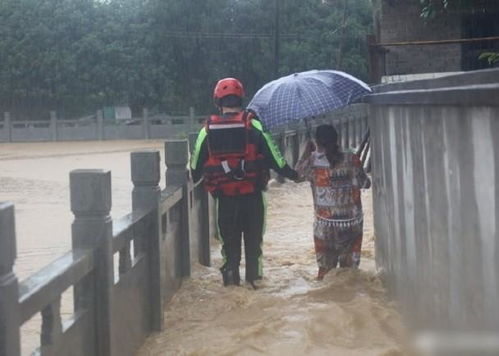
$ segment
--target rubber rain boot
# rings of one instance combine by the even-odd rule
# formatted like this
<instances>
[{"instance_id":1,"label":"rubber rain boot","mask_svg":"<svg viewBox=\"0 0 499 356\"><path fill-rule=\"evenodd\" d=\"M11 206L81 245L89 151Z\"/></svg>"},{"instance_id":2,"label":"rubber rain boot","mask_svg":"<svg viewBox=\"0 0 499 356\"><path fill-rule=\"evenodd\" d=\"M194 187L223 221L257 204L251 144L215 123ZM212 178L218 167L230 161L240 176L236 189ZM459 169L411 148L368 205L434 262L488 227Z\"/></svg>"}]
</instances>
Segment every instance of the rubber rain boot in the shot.
<instances>
[{"instance_id":1,"label":"rubber rain boot","mask_svg":"<svg viewBox=\"0 0 499 356\"><path fill-rule=\"evenodd\" d=\"M232 269L225 267L223 267L219 270L221 270L223 281L224 286L235 285L239 286L240 284L240 277L238 269Z\"/></svg>"}]
</instances>

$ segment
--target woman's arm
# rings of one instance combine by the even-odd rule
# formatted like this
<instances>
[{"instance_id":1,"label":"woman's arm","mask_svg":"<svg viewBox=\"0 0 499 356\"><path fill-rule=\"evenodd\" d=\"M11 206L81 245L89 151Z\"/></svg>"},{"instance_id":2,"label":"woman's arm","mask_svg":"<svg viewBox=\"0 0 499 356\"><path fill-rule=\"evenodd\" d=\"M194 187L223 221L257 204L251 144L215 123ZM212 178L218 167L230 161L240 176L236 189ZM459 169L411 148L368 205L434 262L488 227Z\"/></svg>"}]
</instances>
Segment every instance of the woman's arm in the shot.
<instances>
[{"instance_id":1,"label":"woman's arm","mask_svg":"<svg viewBox=\"0 0 499 356\"><path fill-rule=\"evenodd\" d=\"M315 146L313 142L309 141L306 145L305 149L295 167L295 169L298 173L298 179L294 182L302 182L306 180L311 180L312 174L311 153L315 150Z\"/></svg>"},{"instance_id":2,"label":"woman's arm","mask_svg":"<svg viewBox=\"0 0 499 356\"><path fill-rule=\"evenodd\" d=\"M365 172L362 166L362 164L359 158L355 153L353 156L354 171L354 175L357 181L358 187L362 189L366 189L370 188L371 184L371 181Z\"/></svg>"}]
</instances>

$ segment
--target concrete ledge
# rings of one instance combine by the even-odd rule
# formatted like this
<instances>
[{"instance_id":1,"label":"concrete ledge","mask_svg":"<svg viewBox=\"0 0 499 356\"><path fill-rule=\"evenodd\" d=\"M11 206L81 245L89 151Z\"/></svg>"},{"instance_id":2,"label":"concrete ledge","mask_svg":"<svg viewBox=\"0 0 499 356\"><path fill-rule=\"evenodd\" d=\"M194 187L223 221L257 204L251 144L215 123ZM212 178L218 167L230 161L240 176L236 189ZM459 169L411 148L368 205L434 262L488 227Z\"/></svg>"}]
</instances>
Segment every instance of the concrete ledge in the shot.
<instances>
[{"instance_id":1,"label":"concrete ledge","mask_svg":"<svg viewBox=\"0 0 499 356\"><path fill-rule=\"evenodd\" d=\"M491 84L476 85L449 87L430 89L404 90L395 91L384 93L378 93L367 96L364 99L365 102L375 105L442 105L465 106L499 106L499 79L497 83ZM497 73L499 77L499 71Z\"/></svg>"},{"instance_id":2,"label":"concrete ledge","mask_svg":"<svg viewBox=\"0 0 499 356\"><path fill-rule=\"evenodd\" d=\"M459 87L465 85L478 85L499 83L499 68L494 68L492 69L479 70L441 77L441 78L418 80L395 83L378 85L372 88L374 93L380 93L398 91L422 89L431 89L449 87Z\"/></svg>"}]
</instances>

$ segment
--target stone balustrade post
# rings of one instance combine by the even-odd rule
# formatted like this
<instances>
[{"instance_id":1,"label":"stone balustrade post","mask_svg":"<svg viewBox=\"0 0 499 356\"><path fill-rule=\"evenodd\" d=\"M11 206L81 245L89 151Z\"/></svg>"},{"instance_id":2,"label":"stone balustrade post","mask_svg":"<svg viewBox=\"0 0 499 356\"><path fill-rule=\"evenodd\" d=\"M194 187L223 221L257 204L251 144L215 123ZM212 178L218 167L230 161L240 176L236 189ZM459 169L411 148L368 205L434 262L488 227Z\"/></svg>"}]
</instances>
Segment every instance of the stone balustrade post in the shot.
<instances>
[{"instance_id":1,"label":"stone balustrade post","mask_svg":"<svg viewBox=\"0 0 499 356\"><path fill-rule=\"evenodd\" d=\"M12 124L11 119L10 112L4 112L4 129L6 133L6 141L8 142L12 142Z\"/></svg>"},{"instance_id":2,"label":"stone balustrade post","mask_svg":"<svg viewBox=\"0 0 499 356\"><path fill-rule=\"evenodd\" d=\"M355 118L350 116L349 121L350 119L350 144L352 148L356 146L356 122Z\"/></svg>"},{"instance_id":3,"label":"stone balustrade post","mask_svg":"<svg viewBox=\"0 0 499 356\"><path fill-rule=\"evenodd\" d=\"M93 249L94 265L94 272L74 286L75 312L85 309L94 311L95 329L95 356L108 356L113 355L111 338L112 334L112 297L114 278L113 262L112 229L112 220L110 215L111 205L111 171L85 169L83 170L74 170L70 172L70 193L71 209L75 217L72 227L72 243L73 249Z\"/></svg>"},{"instance_id":4,"label":"stone balustrade post","mask_svg":"<svg viewBox=\"0 0 499 356\"><path fill-rule=\"evenodd\" d=\"M151 313L151 329L155 331L160 331L164 328L163 317L163 297L161 284L165 277L165 261L160 257L163 249L161 236L159 203L161 198L161 190L159 185L160 177L160 155L158 151L141 151L131 153L131 174L134 187L132 191L132 206L133 210L142 209L155 209L154 217L151 223L146 244L147 252L149 259L149 273L151 280L151 299L150 303Z\"/></svg>"},{"instance_id":5,"label":"stone balustrade post","mask_svg":"<svg viewBox=\"0 0 499 356\"><path fill-rule=\"evenodd\" d=\"M160 198L161 190L159 186L160 176L160 155L158 151L140 151L131 153L131 174L134 185L132 193L132 210L156 208Z\"/></svg>"},{"instance_id":6,"label":"stone balustrade post","mask_svg":"<svg viewBox=\"0 0 499 356\"><path fill-rule=\"evenodd\" d=\"M344 135L343 146L346 150L347 149L350 147L350 131L351 131L349 126L350 124L348 118L344 118L343 121L344 129L343 131Z\"/></svg>"},{"instance_id":7,"label":"stone balustrade post","mask_svg":"<svg viewBox=\"0 0 499 356\"><path fill-rule=\"evenodd\" d=\"M57 116L56 111L50 111L50 121L51 137L52 141L57 141L58 139L58 133L57 120Z\"/></svg>"},{"instance_id":8,"label":"stone balustrade post","mask_svg":"<svg viewBox=\"0 0 499 356\"><path fill-rule=\"evenodd\" d=\"M18 281L13 269L16 257L16 248L15 227L14 208L13 204L0 202L0 356L20 356L20 318Z\"/></svg>"},{"instance_id":9,"label":"stone balustrade post","mask_svg":"<svg viewBox=\"0 0 499 356\"><path fill-rule=\"evenodd\" d=\"M291 167L295 167L299 159L300 155L300 135L298 130L294 130L292 136L292 162L289 162L289 163Z\"/></svg>"},{"instance_id":10,"label":"stone balustrade post","mask_svg":"<svg viewBox=\"0 0 499 356\"><path fill-rule=\"evenodd\" d=\"M201 221L201 235L202 237L200 243L199 263L206 266L211 266L210 237L210 212L212 209L210 203L210 197L207 192L202 195L201 208L202 206L200 213L202 214ZM198 132L194 132L189 134L188 141L189 139L189 150L191 154L194 150L198 135Z\"/></svg>"},{"instance_id":11,"label":"stone balustrade post","mask_svg":"<svg viewBox=\"0 0 499 356\"><path fill-rule=\"evenodd\" d=\"M166 182L167 186L177 186L185 184L188 180L189 174L187 167L188 161L188 144L186 139L170 139L165 141L165 162L167 167L166 174Z\"/></svg>"},{"instance_id":12,"label":"stone balustrade post","mask_svg":"<svg viewBox=\"0 0 499 356\"><path fill-rule=\"evenodd\" d=\"M97 110L96 115L96 131L97 129L96 135L98 140L103 140L104 138L104 123L103 114L102 110Z\"/></svg>"},{"instance_id":13,"label":"stone balustrade post","mask_svg":"<svg viewBox=\"0 0 499 356\"><path fill-rule=\"evenodd\" d=\"M364 135L366 131L364 125L364 118L359 116L358 119L359 123L359 145L362 142Z\"/></svg>"},{"instance_id":14,"label":"stone balustrade post","mask_svg":"<svg viewBox=\"0 0 499 356\"><path fill-rule=\"evenodd\" d=\"M188 144L187 140L167 140L165 143L165 160L167 168L166 173L166 179L167 189L169 185L175 187L182 186L183 194L181 213L182 237L182 277L190 276L190 223L191 219L190 198L192 191L188 168Z\"/></svg>"},{"instance_id":15,"label":"stone balustrade post","mask_svg":"<svg viewBox=\"0 0 499 356\"><path fill-rule=\"evenodd\" d=\"M362 139L364 138L364 134L366 133L366 128L364 126L364 119L363 117L359 117L359 144L362 143Z\"/></svg>"},{"instance_id":16,"label":"stone balustrade post","mask_svg":"<svg viewBox=\"0 0 499 356\"><path fill-rule=\"evenodd\" d=\"M344 148L344 138L343 125L343 121L341 117L339 117L335 123L335 128L337 129L338 137L338 143L340 147L340 148Z\"/></svg>"},{"instance_id":17,"label":"stone balustrade post","mask_svg":"<svg viewBox=\"0 0 499 356\"><path fill-rule=\"evenodd\" d=\"M351 143L352 147L356 147L357 145L357 120L355 117L351 116L350 115L351 129Z\"/></svg>"},{"instance_id":18,"label":"stone balustrade post","mask_svg":"<svg viewBox=\"0 0 499 356\"><path fill-rule=\"evenodd\" d=\"M202 220L201 221L201 235L199 259L199 263L205 266L210 266L211 264L210 237L211 237L210 222L211 217L210 212L214 210L211 206L210 197L209 193L205 192L202 196L201 207Z\"/></svg>"},{"instance_id":19,"label":"stone balustrade post","mask_svg":"<svg viewBox=\"0 0 499 356\"><path fill-rule=\"evenodd\" d=\"M145 139L149 139L150 137L150 124L149 120L148 109L147 108L143 108L142 113L142 120L143 138Z\"/></svg>"},{"instance_id":20,"label":"stone balustrade post","mask_svg":"<svg viewBox=\"0 0 499 356\"><path fill-rule=\"evenodd\" d=\"M360 145L362 141L365 131L363 129L363 119L362 117L358 117L357 122L358 120L358 145Z\"/></svg>"},{"instance_id":21,"label":"stone balustrade post","mask_svg":"<svg viewBox=\"0 0 499 356\"><path fill-rule=\"evenodd\" d=\"M198 127L196 126L194 121L195 119L195 111L194 107L190 107L189 110L189 120L187 128L187 133L189 133L196 129Z\"/></svg>"}]
</instances>

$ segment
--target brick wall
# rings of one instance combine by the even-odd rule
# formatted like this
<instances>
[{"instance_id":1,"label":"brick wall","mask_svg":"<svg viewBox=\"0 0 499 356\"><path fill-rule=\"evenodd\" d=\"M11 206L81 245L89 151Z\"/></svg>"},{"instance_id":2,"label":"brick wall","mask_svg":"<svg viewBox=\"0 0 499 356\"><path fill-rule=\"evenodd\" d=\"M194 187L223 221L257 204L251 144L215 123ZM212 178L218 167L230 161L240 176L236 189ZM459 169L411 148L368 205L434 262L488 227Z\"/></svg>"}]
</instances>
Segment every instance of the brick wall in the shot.
<instances>
[{"instance_id":1,"label":"brick wall","mask_svg":"<svg viewBox=\"0 0 499 356\"><path fill-rule=\"evenodd\" d=\"M378 0L375 23L379 26L376 30L377 40L382 43L391 42L455 39L461 38L461 21L459 15L450 15L425 23L419 16L420 10L419 1L411 0ZM388 47L388 51L385 56L385 67L386 75L391 75L415 73L426 73L456 71L461 70L461 45L406 46Z\"/></svg>"}]
</instances>

